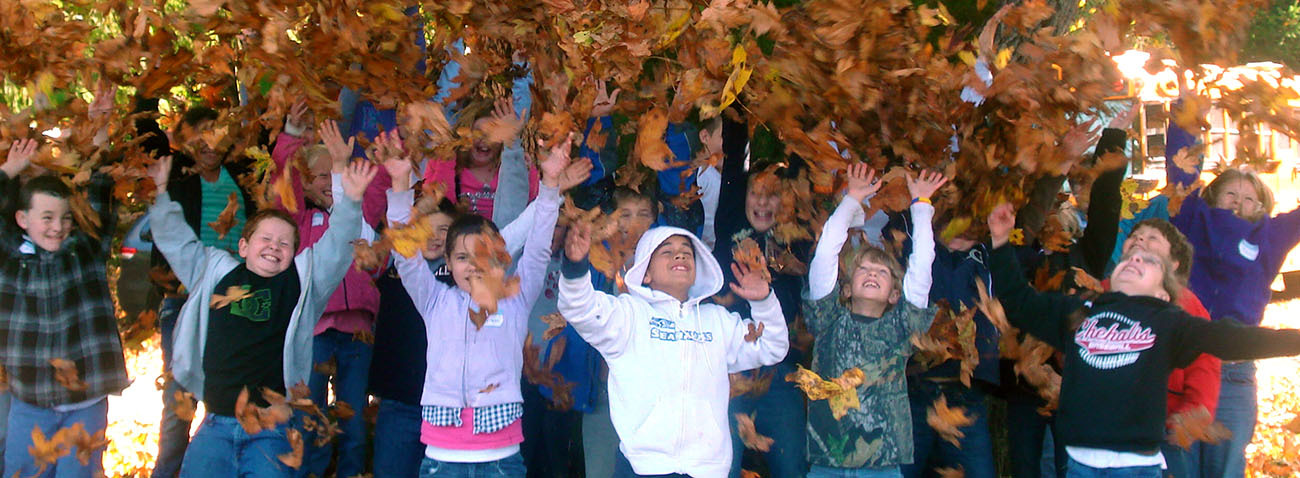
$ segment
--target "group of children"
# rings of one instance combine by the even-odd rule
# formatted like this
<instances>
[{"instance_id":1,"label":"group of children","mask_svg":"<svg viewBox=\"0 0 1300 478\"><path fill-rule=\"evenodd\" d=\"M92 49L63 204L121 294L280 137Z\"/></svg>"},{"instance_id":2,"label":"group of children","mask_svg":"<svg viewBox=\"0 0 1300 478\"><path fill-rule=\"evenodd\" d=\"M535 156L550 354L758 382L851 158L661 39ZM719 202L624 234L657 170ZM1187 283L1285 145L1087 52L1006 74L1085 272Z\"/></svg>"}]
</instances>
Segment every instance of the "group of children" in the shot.
<instances>
[{"instance_id":1,"label":"group of children","mask_svg":"<svg viewBox=\"0 0 1300 478\"><path fill-rule=\"evenodd\" d=\"M1017 376L998 371L999 329L980 312L972 318L979 364L964 381L958 359L925 368L913 358L913 338L926 333L942 305L974 308L982 285L1000 301L1012 326L1060 351L1060 406L1048 421L1007 414L1015 476L1037 476L1044 426L1052 429L1060 476L1240 476L1255 415L1233 413L1254 401L1251 359L1300 353L1300 333L1258 328L1272 279L1300 235L1296 211L1272 217L1272 196L1253 173L1229 169L1167 216L1124 225L1119 216L1121 168L1105 171L1093 182L1085 217L1049 204L1047 226L1029 246L1008 245L1017 214L1009 203L996 207L983 227L951 228L952 211L936 211L931 200L951 178L927 171L908 176L909 210L892 216L869 206L881 183L867 164L850 165L815 243L780 239L781 195L765 178L799 175L800 159L777 165L747 164L748 126L727 116L698 129L674 124L679 158L703 150L724 156L720 166L669 172L644 190L612 187L610 153L573 137L525 162L520 143L477 141L453 158L416 158L391 124L363 151L349 138L358 127L314 122L305 104L298 104L273 144L274 182L287 181L293 193L258 211L220 154L187 137L210 124L213 116L194 108L170 136L153 126L157 161L147 172L158 190L149 214L155 247L180 284L167 289L160 316L168 378L157 476L326 476L366 474L368 431L361 409L378 397L371 458L373 476L740 476L744 455L738 415L773 441L759 457L772 477L919 477L950 467L972 477L995 476L988 397L1013 393ZM107 397L128 385L106 272L115 219L106 177L94 175L81 195L55 176L28 171L38 143L15 141L0 169L0 188L18 192L6 201L0 278L0 352L10 396L3 472L23 476L88 476L98 471L100 448L42 463L36 440L78 424L91 435L106 429ZM1227 444L1182 450L1165 445L1167 412L1204 393L1204 402L1235 434ZM409 226L431 230L426 244L367 269L354 262L354 242L374 243L384 229ZM1075 267L1101 277L1108 292L1088 298L1030 287L1025 279L1041 265L1051 271ZM870 372L848 391L856 405L806 397L784 378L804 366L829 381L855 369ZM583 207L604 207L615 219L615 237L606 238L580 220L558 224L565 192ZM943 440L925 415L938 399L974 417L954 444ZM329 428L283 406L305 386L311 402L324 409L332 396L340 437L318 436ZM602 240L637 244L614 278L589 259ZM530 347L569 385L524 380ZM514 102L498 99L465 123L482 132L488 121L518 114ZM206 414L193 439L173 409L186 400L202 401ZM734 374L770 378L765 392L733 394ZM515 257L507 278L484 264L484 252L501 249ZM665 201L686 184L700 185L703 201L682 208ZM238 205L234 226L222 234L210 226L230 201ZM528 344L549 327L542 317L556 313L568 324L555 338ZM87 201L99 220L74 226L73 201ZM765 260L738 259L736 249L752 240ZM1099 151L1123 145L1122 130L1104 134ZM421 182L445 185L446 197L422 197ZM1170 165L1170 181L1189 185L1194 176ZM901 254L882 246L884 235L901 238ZM489 305L485 289L510 291ZM1187 145L1171 128L1170 151ZM566 393L571 411L554 410ZM799 343L805 325L813 346Z\"/></svg>"}]
</instances>

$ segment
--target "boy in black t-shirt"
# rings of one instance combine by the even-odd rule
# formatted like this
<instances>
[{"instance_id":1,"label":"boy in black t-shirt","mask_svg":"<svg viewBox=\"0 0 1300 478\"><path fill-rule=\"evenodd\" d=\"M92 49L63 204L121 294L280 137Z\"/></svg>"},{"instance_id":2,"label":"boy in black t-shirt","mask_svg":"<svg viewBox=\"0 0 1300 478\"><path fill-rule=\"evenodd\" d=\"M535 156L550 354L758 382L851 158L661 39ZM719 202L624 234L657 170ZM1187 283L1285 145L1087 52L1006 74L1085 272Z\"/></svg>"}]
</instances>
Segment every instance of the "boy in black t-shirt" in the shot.
<instances>
[{"instance_id":1,"label":"boy in black t-shirt","mask_svg":"<svg viewBox=\"0 0 1300 478\"><path fill-rule=\"evenodd\" d=\"M1005 247L1016 219L1009 203L996 208L988 219L994 250L990 259L994 288L1012 324L1066 353L1058 416L1060 437L1069 455L1068 469L1071 476L1101 476L1104 470L1121 470L1128 476L1161 476L1164 460L1159 447L1164 437L1166 409L1165 388L1171 369L1185 367L1204 352L1226 360L1245 360L1300 354L1300 331L1247 327L1221 317L1211 323L1195 318L1169 302L1184 288L1172 265L1149 251L1132 251L1121 260L1110 276L1111 291L1088 302L1075 296L1037 293L1027 285L1012 248Z\"/></svg>"},{"instance_id":2,"label":"boy in black t-shirt","mask_svg":"<svg viewBox=\"0 0 1300 478\"><path fill-rule=\"evenodd\" d=\"M203 401L208 413L188 448L180 473L181 477L292 476L292 472L277 456L292 452L284 422L260 431L243 427L235 417L238 397L247 388L251 405L266 406L260 390L267 389L282 394L295 383L305 382L311 370L313 326L352 260L352 241L359 237L361 221L360 202L363 192L378 170L371 165L359 162L349 167L342 178L346 199L335 202L331 226L318 243L294 256L299 240L295 222L281 211L262 211L249 219L239 243L239 260L224 250L203 246L190 228L185 226L181 208L165 193L170 160L162 159L149 171L158 187L158 197L151 211L157 245L190 295L181 310L174 335L175 348L172 365L174 378Z\"/></svg>"}]
</instances>

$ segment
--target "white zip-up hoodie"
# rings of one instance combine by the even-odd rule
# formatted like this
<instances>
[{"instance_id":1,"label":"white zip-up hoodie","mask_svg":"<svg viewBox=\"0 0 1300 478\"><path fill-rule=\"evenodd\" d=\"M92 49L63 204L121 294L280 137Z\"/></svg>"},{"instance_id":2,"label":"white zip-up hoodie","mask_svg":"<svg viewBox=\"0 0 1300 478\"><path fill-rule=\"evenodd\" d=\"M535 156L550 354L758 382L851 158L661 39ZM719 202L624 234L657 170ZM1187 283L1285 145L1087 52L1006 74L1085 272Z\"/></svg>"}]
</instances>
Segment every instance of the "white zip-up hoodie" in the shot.
<instances>
[{"instance_id":1,"label":"white zip-up hoodie","mask_svg":"<svg viewBox=\"0 0 1300 478\"><path fill-rule=\"evenodd\" d=\"M756 342L745 342L748 321L718 305L700 303L723 288L723 272L707 247L696 236L681 228L659 227L647 231L638 242L634 263L625 277L629 293L617 297L595 291L588 272L577 278L562 277L559 286L559 310L577 332L604 356L609 366L609 400L612 420L620 440L620 448L637 474L648 475L679 473L698 478L724 477L728 474L733 456L728 422L729 374L781 362L788 349L788 334L780 306L774 295L750 303L753 319L764 324L765 330ZM694 246L696 277L685 302L641 285L653 250L674 234L688 237Z\"/></svg>"}]
</instances>

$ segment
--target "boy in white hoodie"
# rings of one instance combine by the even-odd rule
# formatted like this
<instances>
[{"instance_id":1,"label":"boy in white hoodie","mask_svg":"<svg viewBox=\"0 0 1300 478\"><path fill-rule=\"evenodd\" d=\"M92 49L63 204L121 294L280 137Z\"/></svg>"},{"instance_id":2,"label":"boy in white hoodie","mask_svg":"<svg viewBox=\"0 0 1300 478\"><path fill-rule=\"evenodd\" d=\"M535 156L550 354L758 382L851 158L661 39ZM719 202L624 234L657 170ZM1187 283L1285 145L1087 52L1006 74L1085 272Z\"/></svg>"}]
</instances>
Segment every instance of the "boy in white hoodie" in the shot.
<instances>
[{"instance_id":1,"label":"boy in white hoodie","mask_svg":"<svg viewBox=\"0 0 1300 478\"><path fill-rule=\"evenodd\" d=\"M753 319L765 326L757 339L745 340L751 323L715 304L700 304L723 288L723 272L705 245L694 235L680 228L658 227L647 231L638 242L634 263L625 277L629 293L613 296L594 290L585 260L590 249L590 229L571 226L566 241L566 258L559 286L559 310L581 336L603 355L609 366L610 413L621 444L614 477L657 475L704 477L722 477L728 474L732 457L727 412L729 389L728 374L781 362L788 349L787 331L780 306L761 274L739 265L732 266L738 282L730 287L740 297L750 301Z\"/></svg>"}]
</instances>

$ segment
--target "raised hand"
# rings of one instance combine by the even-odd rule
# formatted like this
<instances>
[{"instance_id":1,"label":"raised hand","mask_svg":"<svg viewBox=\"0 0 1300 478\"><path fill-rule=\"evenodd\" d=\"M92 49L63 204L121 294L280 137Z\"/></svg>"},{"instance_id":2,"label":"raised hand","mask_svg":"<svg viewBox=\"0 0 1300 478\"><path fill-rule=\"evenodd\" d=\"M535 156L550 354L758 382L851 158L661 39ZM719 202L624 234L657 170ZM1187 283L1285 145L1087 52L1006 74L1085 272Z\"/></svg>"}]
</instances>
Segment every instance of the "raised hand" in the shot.
<instances>
[{"instance_id":1,"label":"raised hand","mask_svg":"<svg viewBox=\"0 0 1300 478\"><path fill-rule=\"evenodd\" d=\"M605 80L597 80L597 92L590 115L597 118L607 116L611 114L617 102L619 94L621 93L621 88L617 88L611 93L607 92L607 84Z\"/></svg>"},{"instance_id":2,"label":"raised hand","mask_svg":"<svg viewBox=\"0 0 1300 478\"><path fill-rule=\"evenodd\" d=\"M545 159L540 162L539 166L542 173L542 182L547 186L561 189L566 183L564 176L566 171L570 165L570 152L574 135L570 134L563 142L550 150L546 155ZM538 139L538 146L544 146L544 140Z\"/></svg>"},{"instance_id":3,"label":"raised hand","mask_svg":"<svg viewBox=\"0 0 1300 478\"><path fill-rule=\"evenodd\" d=\"M351 156L355 146L355 138L350 137L344 142L336 122L332 120L328 120L321 122L318 126L318 130L322 141L324 145L329 152L332 162L332 172L341 173L346 166L348 160Z\"/></svg>"},{"instance_id":4,"label":"raised hand","mask_svg":"<svg viewBox=\"0 0 1300 478\"><path fill-rule=\"evenodd\" d=\"M561 191L566 191L583 183L591 176L591 172L593 168L591 161L581 159L577 161L571 161L569 165L565 168L561 179L558 186Z\"/></svg>"},{"instance_id":5,"label":"raised hand","mask_svg":"<svg viewBox=\"0 0 1300 478\"><path fill-rule=\"evenodd\" d=\"M1015 211L1013 206L1009 203L1003 203L995 207L988 217L988 225L992 241L992 245L995 249L1006 244L1009 240L1011 232L1015 225Z\"/></svg>"},{"instance_id":6,"label":"raised hand","mask_svg":"<svg viewBox=\"0 0 1300 478\"><path fill-rule=\"evenodd\" d=\"M37 150L38 142L34 139L17 140L12 143L9 150L6 162L0 168L9 178L14 178L29 166Z\"/></svg>"},{"instance_id":7,"label":"raised hand","mask_svg":"<svg viewBox=\"0 0 1300 478\"><path fill-rule=\"evenodd\" d=\"M1075 161L1082 156L1085 151L1095 143L1100 138L1101 130L1093 131L1096 122L1096 118L1074 126L1062 137L1061 146L1068 161Z\"/></svg>"},{"instance_id":8,"label":"raised hand","mask_svg":"<svg viewBox=\"0 0 1300 478\"><path fill-rule=\"evenodd\" d=\"M298 136L302 135L310 126L308 117L311 113L305 98L300 98L292 106L289 114L286 119L286 132L291 135Z\"/></svg>"},{"instance_id":9,"label":"raised hand","mask_svg":"<svg viewBox=\"0 0 1300 478\"><path fill-rule=\"evenodd\" d=\"M565 239L565 252L566 256L570 261L577 262L583 260L589 254L591 243L591 223L578 222L569 227Z\"/></svg>"},{"instance_id":10,"label":"raised hand","mask_svg":"<svg viewBox=\"0 0 1300 478\"><path fill-rule=\"evenodd\" d=\"M508 138L498 138L504 143L512 142L519 134L523 127L523 120L516 114L515 110L513 97L509 96L504 96L495 100L493 109L492 122L503 127L505 131L509 132Z\"/></svg>"},{"instance_id":11,"label":"raised hand","mask_svg":"<svg viewBox=\"0 0 1300 478\"><path fill-rule=\"evenodd\" d=\"M382 164L392 180L391 189L395 192L403 192L410 188L410 178L413 167L411 158L404 153L402 142L397 129L382 133L377 137L373 150L374 154L372 158L376 163Z\"/></svg>"},{"instance_id":12,"label":"raised hand","mask_svg":"<svg viewBox=\"0 0 1300 478\"><path fill-rule=\"evenodd\" d=\"M354 201L361 201L366 190L371 181L376 177L378 170L371 162L360 160L351 163L346 169L342 176L344 192L347 196Z\"/></svg>"},{"instance_id":13,"label":"raised hand","mask_svg":"<svg viewBox=\"0 0 1300 478\"><path fill-rule=\"evenodd\" d=\"M732 291L738 296L750 301L758 301L767 297L770 293L771 289L768 280L765 280L761 271L754 271L744 264L737 263L733 263L731 267L737 282L729 284Z\"/></svg>"},{"instance_id":14,"label":"raised hand","mask_svg":"<svg viewBox=\"0 0 1300 478\"><path fill-rule=\"evenodd\" d=\"M846 172L846 178L847 182L846 193L849 196L860 202L876 193L882 187L881 182L876 179L875 170L865 163L850 164Z\"/></svg>"},{"instance_id":15,"label":"raised hand","mask_svg":"<svg viewBox=\"0 0 1300 478\"><path fill-rule=\"evenodd\" d=\"M1112 118L1107 127L1114 129L1128 129L1129 127L1137 116L1142 106L1141 100L1136 100L1132 106Z\"/></svg>"},{"instance_id":16,"label":"raised hand","mask_svg":"<svg viewBox=\"0 0 1300 478\"><path fill-rule=\"evenodd\" d=\"M908 190L913 199L928 199L939 189L948 182L948 178L941 173L927 170L920 173L915 180L910 175L906 176Z\"/></svg>"},{"instance_id":17,"label":"raised hand","mask_svg":"<svg viewBox=\"0 0 1300 478\"><path fill-rule=\"evenodd\" d=\"M147 167L146 171L148 175L153 181L155 185L157 194L161 194L165 192L168 184L173 161L172 156L168 155L158 159L152 164Z\"/></svg>"}]
</instances>

